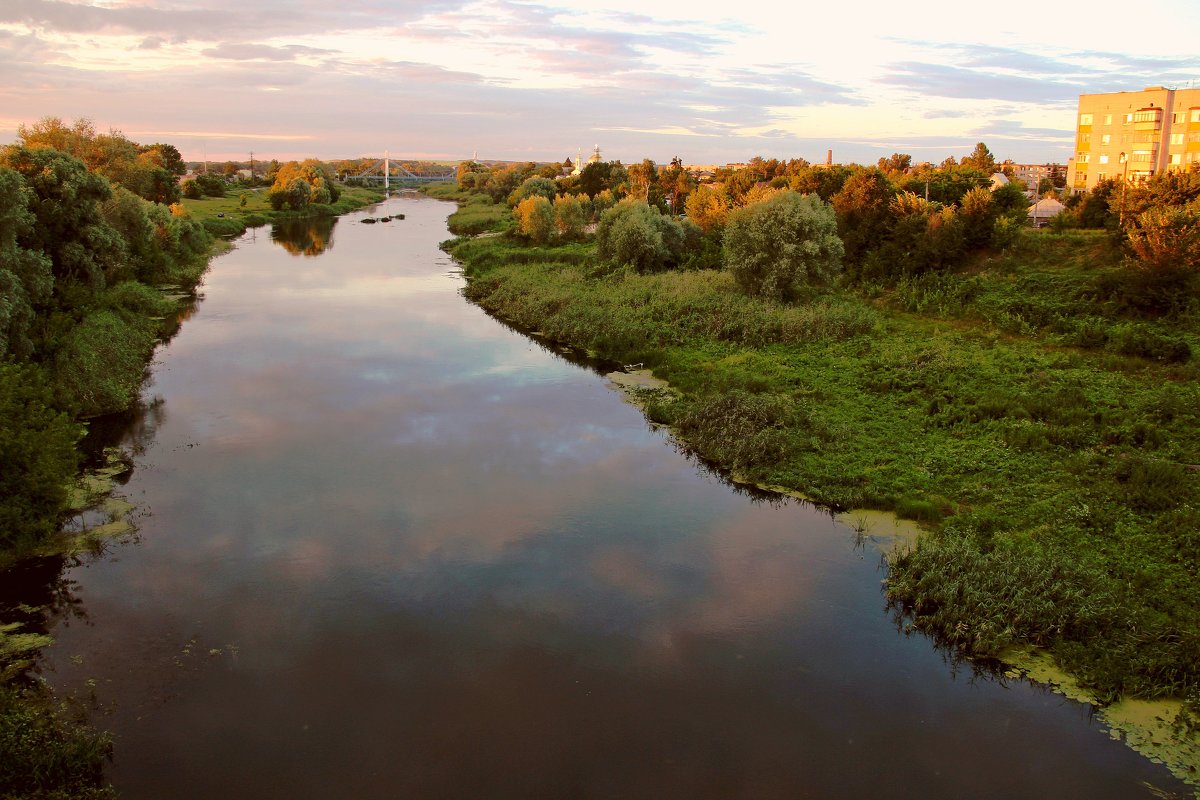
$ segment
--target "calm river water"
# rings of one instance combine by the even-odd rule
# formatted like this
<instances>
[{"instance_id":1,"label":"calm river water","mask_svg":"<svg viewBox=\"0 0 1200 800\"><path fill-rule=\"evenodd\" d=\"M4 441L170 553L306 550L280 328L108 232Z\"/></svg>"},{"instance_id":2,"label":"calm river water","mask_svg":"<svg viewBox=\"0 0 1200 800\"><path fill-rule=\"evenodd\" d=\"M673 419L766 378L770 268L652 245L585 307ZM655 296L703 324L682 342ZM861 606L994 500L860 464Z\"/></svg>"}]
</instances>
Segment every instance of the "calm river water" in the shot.
<instances>
[{"instance_id":1,"label":"calm river water","mask_svg":"<svg viewBox=\"0 0 1200 800\"><path fill-rule=\"evenodd\" d=\"M211 265L197 310L158 355L145 395L148 407L118 439L134 453L135 470L119 492L136 505L137 538L68 571L45 674L63 692L95 693L97 724L115 733L114 783L124 798L1119 798L1154 796L1147 785L1183 792L1169 774L1109 738L1085 707L1020 681L1003 682L948 663L927 638L900 633L883 604L879 550L818 509L739 492L683 455L593 370L578 365L495 321L459 296L463 280L439 244L451 205L401 196L367 213L407 215L387 224L359 225L359 213L322 226L251 232Z\"/></svg>"}]
</instances>

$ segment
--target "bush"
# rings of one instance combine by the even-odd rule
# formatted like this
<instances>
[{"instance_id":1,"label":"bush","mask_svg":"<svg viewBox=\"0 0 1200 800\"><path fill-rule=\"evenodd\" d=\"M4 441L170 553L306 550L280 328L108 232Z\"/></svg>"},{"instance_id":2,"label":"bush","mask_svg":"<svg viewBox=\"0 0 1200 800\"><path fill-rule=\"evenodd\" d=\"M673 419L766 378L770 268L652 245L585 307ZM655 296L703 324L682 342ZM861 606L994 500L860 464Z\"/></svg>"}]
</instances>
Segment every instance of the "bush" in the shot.
<instances>
[{"instance_id":1,"label":"bush","mask_svg":"<svg viewBox=\"0 0 1200 800\"><path fill-rule=\"evenodd\" d=\"M795 405L790 399L779 395L758 395L736 390L730 392L712 395L689 404L672 421L687 443L702 457L737 471L751 471L756 468L779 464L787 458L790 449L787 431L794 419Z\"/></svg>"},{"instance_id":2,"label":"bush","mask_svg":"<svg viewBox=\"0 0 1200 800\"><path fill-rule=\"evenodd\" d=\"M760 202L739 209L730 215L723 242L724 262L744 292L774 300L792 299L801 285L827 283L839 273L844 249L837 232L837 223L833 208L814 195L802 195L786 190Z\"/></svg>"},{"instance_id":3,"label":"bush","mask_svg":"<svg viewBox=\"0 0 1200 800\"><path fill-rule=\"evenodd\" d=\"M97 733L55 711L51 698L33 688L20 689L10 686L0 686L0 790L5 798L23 798L33 800L108 800L117 797L111 787L104 787L104 766L111 756L111 739L106 735Z\"/></svg>"},{"instance_id":4,"label":"bush","mask_svg":"<svg viewBox=\"0 0 1200 800\"><path fill-rule=\"evenodd\" d=\"M1122 355L1145 358L1165 363L1180 363L1188 361L1191 356L1191 349L1188 343L1180 337L1164 335L1136 323L1127 323L1110 328L1107 348Z\"/></svg>"},{"instance_id":5,"label":"bush","mask_svg":"<svg viewBox=\"0 0 1200 800\"><path fill-rule=\"evenodd\" d=\"M153 322L143 319L133 324L111 310L99 310L88 314L82 322L69 333L55 357L53 367L56 394L62 404L72 406L82 418L124 410L133 402L143 379L146 361L156 342Z\"/></svg>"}]
</instances>

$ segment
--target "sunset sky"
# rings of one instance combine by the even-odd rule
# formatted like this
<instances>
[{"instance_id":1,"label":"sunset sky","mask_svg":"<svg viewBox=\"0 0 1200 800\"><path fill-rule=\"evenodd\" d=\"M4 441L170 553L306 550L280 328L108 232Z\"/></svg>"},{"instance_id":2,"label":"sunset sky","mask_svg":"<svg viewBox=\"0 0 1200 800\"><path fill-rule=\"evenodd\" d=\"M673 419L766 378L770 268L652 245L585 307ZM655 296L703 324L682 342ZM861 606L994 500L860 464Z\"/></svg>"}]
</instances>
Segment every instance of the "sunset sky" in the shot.
<instances>
[{"instance_id":1,"label":"sunset sky","mask_svg":"<svg viewBox=\"0 0 1200 800\"><path fill-rule=\"evenodd\" d=\"M98 130L117 129L138 142L173 142L188 159L342 158L384 154L402 157L559 160L598 145L610 159L721 163L761 156L822 161L830 147L837 162L871 162L896 150L937 163L984 140L998 159L1065 162L1069 156L1078 93L1200 85L1200 4L1192 0L1152 0L1136 4L1136 15L1121 21L1094 3L996 4L981 12L962 2L839 2L808 3L599 0L593 3L436 0L101 0L1 0L0 5L0 144L15 139L17 125L49 116L91 118Z\"/></svg>"}]
</instances>

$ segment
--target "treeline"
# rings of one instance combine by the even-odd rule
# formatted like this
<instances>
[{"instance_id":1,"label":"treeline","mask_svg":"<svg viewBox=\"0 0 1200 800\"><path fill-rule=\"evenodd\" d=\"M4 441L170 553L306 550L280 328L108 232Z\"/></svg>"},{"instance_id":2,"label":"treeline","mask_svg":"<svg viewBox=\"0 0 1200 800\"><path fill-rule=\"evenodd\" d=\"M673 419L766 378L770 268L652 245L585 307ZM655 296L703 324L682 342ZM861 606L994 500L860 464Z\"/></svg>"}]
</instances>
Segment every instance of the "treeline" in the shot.
<instances>
[{"instance_id":1,"label":"treeline","mask_svg":"<svg viewBox=\"0 0 1200 800\"><path fill-rule=\"evenodd\" d=\"M176 305L155 287L193 288L204 268L212 239L202 226L165 202L179 198L174 178L182 162L171 145L138 145L116 132L97 134L85 119L70 125L48 118L30 127L20 126L17 143L0 150L0 512L0 556L31 551L55 533L77 463L74 447L82 432L77 420L125 409L136 399L146 364L160 333L161 321Z\"/></svg>"},{"instance_id":2,"label":"treeline","mask_svg":"<svg viewBox=\"0 0 1200 800\"><path fill-rule=\"evenodd\" d=\"M490 170L468 162L459 169L459 188L503 200L514 209L516 231L534 244L578 240L595 225L597 256L609 268L629 267L641 273L675 269L727 268L747 292L781 300L795 296L805 283L828 282L843 273L851 281L891 282L913 275L957 267L978 249L1008 244L1024 221L1028 203L1021 187L1013 183L991 190L991 155L981 143L971 158L912 168L815 166L799 158L785 162L755 158L744 167L717 171L714 181L700 184L677 160L662 168L649 160L627 167L617 162L588 164L579 175L557 177L560 167L516 164ZM894 156L884 167L908 163Z\"/></svg>"},{"instance_id":3,"label":"treeline","mask_svg":"<svg viewBox=\"0 0 1200 800\"><path fill-rule=\"evenodd\" d=\"M583 240L594 230L599 260L610 268L628 267L642 273L674 269L731 269L745 291L781 300L798 295L805 283L837 279L852 286L887 288L925 276L958 270L981 252L1004 250L1027 222L1028 199L1020 181L991 186L997 163L983 142L965 158L913 165L909 155L896 153L872 166L814 165L802 159L753 159L745 165L717 170L710 180L700 184L677 160L662 168L649 159L627 167L619 162L590 163L577 174L568 174L570 165L520 163L490 168L466 161L458 166L458 189L471 195L451 229L463 235L506 225L507 215L489 212L488 202L513 209L511 226L528 242L539 245ZM1066 197L1067 210L1053 220L1054 229L1108 228L1127 268L1109 275L1097 291L1102 298L1124 303L1134 312L1156 315L1179 313L1194 301L1200 240L1200 170L1167 172L1136 186L1103 181L1093 192ZM841 253L829 238L832 219ZM801 212L800 196L812 197Z\"/></svg>"}]
</instances>

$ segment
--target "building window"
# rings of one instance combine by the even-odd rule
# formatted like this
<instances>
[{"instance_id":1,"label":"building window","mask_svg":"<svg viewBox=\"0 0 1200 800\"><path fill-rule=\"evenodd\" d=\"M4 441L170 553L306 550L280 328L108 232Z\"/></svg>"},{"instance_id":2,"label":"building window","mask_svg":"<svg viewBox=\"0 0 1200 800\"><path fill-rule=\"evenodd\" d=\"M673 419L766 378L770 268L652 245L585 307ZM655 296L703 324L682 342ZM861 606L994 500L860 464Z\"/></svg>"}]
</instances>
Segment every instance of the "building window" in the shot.
<instances>
[{"instance_id":1,"label":"building window","mask_svg":"<svg viewBox=\"0 0 1200 800\"><path fill-rule=\"evenodd\" d=\"M1085 164L1089 163L1090 158L1090 154L1086 152L1079 152L1076 160L1077 164Z\"/></svg>"},{"instance_id":2,"label":"building window","mask_svg":"<svg viewBox=\"0 0 1200 800\"><path fill-rule=\"evenodd\" d=\"M1181 154L1176 153L1170 155L1170 164L1175 165L1181 164Z\"/></svg>"},{"instance_id":3,"label":"building window","mask_svg":"<svg viewBox=\"0 0 1200 800\"><path fill-rule=\"evenodd\" d=\"M1091 126L1093 123L1093 114L1088 113L1086 114L1080 114L1079 123L1080 126Z\"/></svg>"},{"instance_id":4,"label":"building window","mask_svg":"<svg viewBox=\"0 0 1200 800\"><path fill-rule=\"evenodd\" d=\"M1184 143L1184 133L1175 133L1170 135L1170 144L1175 145Z\"/></svg>"},{"instance_id":5,"label":"building window","mask_svg":"<svg viewBox=\"0 0 1200 800\"><path fill-rule=\"evenodd\" d=\"M1131 160L1136 163L1148 163L1154 160L1152 151L1134 151Z\"/></svg>"},{"instance_id":6,"label":"building window","mask_svg":"<svg viewBox=\"0 0 1200 800\"><path fill-rule=\"evenodd\" d=\"M1175 124L1182 122L1185 116L1181 113L1172 113L1172 123Z\"/></svg>"},{"instance_id":7,"label":"building window","mask_svg":"<svg viewBox=\"0 0 1200 800\"><path fill-rule=\"evenodd\" d=\"M1101 144L1106 145L1110 144L1111 140L1111 134L1103 134L1101 137Z\"/></svg>"},{"instance_id":8,"label":"building window","mask_svg":"<svg viewBox=\"0 0 1200 800\"><path fill-rule=\"evenodd\" d=\"M1135 123L1148 122L1157 122L1161 120L1161 109L1150 109L1148 110L1141 110L1134 113L1133 120Z\"/></svg>"},{"instance_id":9,"label":"building window","mask_svg":"<svg viewBox=\"0 0 1200 800\"><path fill-rule=\"evenodd\" d=\"M1131 113L1127 113L1124 118L1124 122L1127 124L1132 122L1133 120L1133 116L1135 116Z\"/></svg>"},{"instance_id":10,"label":"building window","mask_svg":"<svg viewBox=\"0 0 1200 800\"><path fill-rule=\"evenodd\" d=\"M1079 142L1083 143L1086 142L1090 142L1090 133L1079 133Z\"/></svg>"},{"instance_id":11,"label":"building window","mask_svg":"<svg viewBox=\"0 0 1200 800\"><path fill-rule=\"evenodd\" d=\"M1101 172L1097 174L1097 180L1100 181L1104 181L1106 178L1107 173Z\"/></svg>"},{"instance_id":12,"label":"building window","mask_svg":"<svg viewBox=\"0 0 1200 800\"><path fill-rule=\"evenodd\" d=\"M1109 156L1106 154L1101 154L1099 157L1099 164L1107 164L1109 161Z\"/></svg>"},{"instance_id":13,"label":"building window","mask_svg":"<svg viewBox=\"0 0 1200 800\"><path fill-rule=\"evenodd\" d=\"M1187 135L1188 136L1187 140L1189 143L1200 142L1200 132L1192 132Z\"/></svg>"},{"instance_id":14,"label":"building window","mask_svg":"<svg viewBox=\"0 0 1200 800\"><path fill-rule=\"evenodd\" d=\"M1200 109L1192 109L1190 112L1190 122L1200 122Z\"/></svg>"},{"instance_id":15,"label":"building window","mask_svg":"<svg viewBox=\"0 0 1200 800\"><path fill-rule=\"evenodd\" d=\"M1111 125L1113 120L1112 114L1105 114L1104 117L1104 125Z\"/></svg>"}]
</instances>

